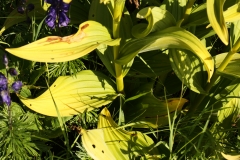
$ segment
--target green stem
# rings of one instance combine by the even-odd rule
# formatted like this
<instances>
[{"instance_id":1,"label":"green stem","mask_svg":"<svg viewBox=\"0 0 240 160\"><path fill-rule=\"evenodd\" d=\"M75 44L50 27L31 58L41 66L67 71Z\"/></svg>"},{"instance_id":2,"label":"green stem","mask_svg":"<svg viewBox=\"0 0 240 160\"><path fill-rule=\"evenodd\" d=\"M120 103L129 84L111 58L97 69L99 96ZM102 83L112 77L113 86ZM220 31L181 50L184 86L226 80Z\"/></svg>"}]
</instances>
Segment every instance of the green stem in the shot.
<instances>
[{"instance_id":1,"label":"green stem","mask_svg":"<svg viewBox=\"0 0 240 160\"><path fill-rule=\"evenodd\" d=\"M219 71L223 71L229 63L231 60L234 54L237 53L237 52L240 47L240 37L234 45L232 49L230 50L225 58L218 68L217 71L215 71L211 79L210 83L207 84L204 91L209 92L215 83L216 81L219 77L220 76L216 73ZM201 111L202 110L204 106L200 106L201 103L204 99L206 95L201 94L200 96L199 94L199 96L195 102L195 105L190 108L189 111L188 115L190 116L191 115L195 112L198 107Z\"/></svg>"},{"instance_id":2,"label":"green stem","mask_svg":"<svg viewBox=\"0 0 240 160\"><path fill-rule=\"evenodd\" d=\"M194 3L196 0L189 0L186 7L185 13L182 19L177 22L177 26L179 26L179 28L184 21L185 23L188 18L192 10L192 7Z\"/></svg>"},{"instance_id":3,"label":"green stem","mask_svg":"<svg viewBox=\"0 0 240 160\"><path fill-rule=\"evenodd\" d=\"M120 38L120 24L123 11L125 2L124 0L116 0L114 5L113 20L113 38ZM115 66L116 80L117 89L118 93L124 93L124 87L122 71L122 65L115 63L114 66ZM113 48L114 56L114 60L116 60L118 58L119 54L119 46L114 46Z\"/></svg>"}]
</instances>

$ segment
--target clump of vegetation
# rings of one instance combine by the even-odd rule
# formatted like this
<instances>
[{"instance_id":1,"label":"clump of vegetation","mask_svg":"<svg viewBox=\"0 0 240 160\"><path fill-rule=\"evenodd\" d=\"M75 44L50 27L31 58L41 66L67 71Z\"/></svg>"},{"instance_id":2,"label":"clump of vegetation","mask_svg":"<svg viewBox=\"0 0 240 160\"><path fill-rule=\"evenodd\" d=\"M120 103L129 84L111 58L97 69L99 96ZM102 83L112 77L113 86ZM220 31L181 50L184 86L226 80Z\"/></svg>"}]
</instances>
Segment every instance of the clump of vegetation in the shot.
<instances>
[{"instance_id":1,"label":"clump of vegetation","mask_svg":"<svg viewBox=\"0 0 240 160\"><path fill-rule=\"evenodd\" d=\"M239 111L240 75L238 71L240 58L238 52L240 48L239 26L240 22L239 2L234 0L180 0L176 1L170 0L157 1L153 0L134 1L108 0L10 0L6 1L0 0L1 5L0 14L0 126L0 159L93 159L97 160L138 159L240 159L239 131Z\"/></svg>"}]
</instances>

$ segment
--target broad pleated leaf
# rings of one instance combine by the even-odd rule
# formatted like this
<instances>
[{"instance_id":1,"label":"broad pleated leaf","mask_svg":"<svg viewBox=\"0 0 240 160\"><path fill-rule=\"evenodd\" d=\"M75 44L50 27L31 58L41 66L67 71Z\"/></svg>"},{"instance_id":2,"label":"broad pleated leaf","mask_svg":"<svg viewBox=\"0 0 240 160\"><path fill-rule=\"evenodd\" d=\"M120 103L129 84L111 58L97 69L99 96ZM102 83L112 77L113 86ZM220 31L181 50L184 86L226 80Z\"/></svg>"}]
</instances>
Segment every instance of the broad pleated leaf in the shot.
<instances>
[{"instance_id":1,"label":"broad pleated leaf","mask_svg":"<svg viewBox=\"0 0 240 160\"><path fill-rule=\"evenodd\" d=\"M193 52L195 54L203 61L205 68L208 73L208 81L210 81L210 79L213 73L214 69L214 64L212 58L210 54L204 46L199 39L189 32L181 28L177 27L171 27L162 31L156 32L152 34L150 34L146 37L138 39L134 39L129 41L120 49L120 53L119 58L115 61L120 64L125 64L132 60L135 56L139 53L166 48L176 48L189 50Z\"/></svg>"},{"instance_id":2,"label":"broad pleated leaf","mask_svg":"<svg viewBox=\"0 0 240 160\"><path fill-rule=\"evenodd\" d=\"M161 8L152 6L153 7L148 7L144 8L138 12L137 17L137 18L142 19L146 19L148 22L148 24L144 23L140 23L136 25L132 28L132 32L133 36L137 38L141 38L146 36L151 32L158 31L176 25L176 21L172 15L171 13L166 10L162 9Z\"/></svg>"},{"instance_id":3,"label":"broad pleated leaf","mask_svg":"<svg viewBox=\"0 0 240 160\"><path fill-rule=\"evenodd\" d=\"M0 35L7 29L12 26L16 24L27 20L27 15L30 18L35 17L37 19L43 19L46 13L46 11L49 5L48 6L45 2L43 6L42 5L43 0L28 0L26 4L27 5L31 3L34 5L34 10L33 10L26 15L27 14L22 14L18 13L17 8L14 9L8 16L3 25L3 28L1 28L0 33Z\"/></svg>"},{"instance_id":4,"label":"broad pleated leaf","mask_svg":"<svg viewBox=\"0 0 240 160\"><path fill-rule=\"evenodd\" d=\"M228 39L229 37L227 28L223 14L223 7L225 0L207 0L207 13L209 21L214 30L221 40L225 45L228 45Z\"/></svg>"},{"instance_id":5,"label":"broad pleated leaf","mask_svg":"<svg viewBox=\"0 0 240 160\"><path fill-rule=\"evenodd\" d=\"M175 73L182 82L184 84L193 91L197 93L203 94L207 94L206 93L203 88L206 84L206 82L205 84L207 78L206 73L204 70L203 65L200 59L195 56L197 55L195 55L189 51L185 50L170 49L169 52L169 56L171 64L172 67Z\"/></svg>"},{"instance_id":6,"label":"broad pleated leaf","mask_svg":"<svg viewBox=\"0 0 240 160\"><path fill-rule=\"evenodd\" d=\"M107 109L108 108L104 108L100 114L99 119L98 127L99 129L103 129L105 141L109 149L117 159L125 160L134 159L139 156L141 156L145 158L146 159L150 159L154 157L157 158L158 152L156 148L150 150L154 145L154 143L152 139L146 135L138 131L128 132L123 129L118 129L116 124L113 120L110 113Z\"/></svg>"},{"instance_id":7,"label":"broad pleated leaf","mask_svg":"<svg viewBox=\"0 0 240 160\"><path fill-rule=\"evenodd\" d=\"M104 44L113 46L114 45L119 45L120 39L113 40L108 32L108 30L98 22L91 21L87 21L81 24L80 24L78 32L76 34L64 37L53 36L49 36L41 39L34 42L18 48L8 48L5 50L14 55L24 59L41 62L61 62L73 60L83 56L89 53L98 47L99 45Z\"/></svg>"},{"instance_id":8,"label":"broad pleated leaf","mask_svg":"<svg viewBox=\"0 0 240 160\"><path fill-rule=\"evenodd\" d=\"M168 108L170 113L171 119L174 114L176 113L173 113L177 110L181 110L182 106L188 101L186 99L174 98L168 99L167 101L164 99L157 99L153 94L153 87L154 83L153 82L149 82L141 85L134 91L133 92L131 97L126 99L129 102L126 102L123 108L125 114L126 122L136 123L134 127L139 128L150 128L148 127L157 128L168 124L168 117L169 119L167 110ZM167 94L171 94L171 90L170 92L168 91L169 87L167 86ZM171 81L166 78L166 84ZM170 85L173 84L172 82ZM163 96L160 97L164 97L164 94ZM174 87L177 88L179 87Z\"/></svg>"},{"instance_id":9,"label":"broad pleated leaf","mask_svg":"<svg viewBox=\"0 0 240 160\"><path fill-rule=\"evenodd\" d=\"M215 104L213 100L214 105L213 105L215 109L218 109L217 120L214 124L211 130L213 131L214 137L224 143L232 136L229 132L225 132L232 129L232 124L236 122L238 118L240 111L240 103L239 99L240 93L240 86L239 84L240 80L238 79L234 79L236 80L231 80L229 84L225 86L220 83L219 82L218 88L223 88L222 91L216 93L218 94L214 96Z\"/></svg>"},{"instance_id":10,"label":"broad pleated leaf","mask_svg":"<svg viewBox=\"0 0 240 160\"><path fill-rule=\"evenodd\" d=\"M116 160L115 156L109 149L105 142L104 137L103 130L101 129L97 129L89 130L81 129L81 133L82 135L81 137L83 145L89 155L95 160Z\"/></svg>"},{"instance_id":11,"label":"broad pleated leaf","mask_svg":"<svg viewBox=\"0 0 240 160\"><path fill-rule=\"evenodd\" d=\"M62 76L57 79L50 87L50 91L48 90L38 97L34 99L29 99L20 97L20 99L26 106L35 111L42 114L50 116L57 116L56 109L53 100L53 98L59 111L61 116L68 116L78 114L79 112L83 112L87 109L88 111L102 106L107 104L111 102L115 99L117 95L115 89L115 84L106 76L101 73L94 71L87 70L80 72L74 76ZM53 97L52 100L51 93Z\"/></svg>"}]
</instances>

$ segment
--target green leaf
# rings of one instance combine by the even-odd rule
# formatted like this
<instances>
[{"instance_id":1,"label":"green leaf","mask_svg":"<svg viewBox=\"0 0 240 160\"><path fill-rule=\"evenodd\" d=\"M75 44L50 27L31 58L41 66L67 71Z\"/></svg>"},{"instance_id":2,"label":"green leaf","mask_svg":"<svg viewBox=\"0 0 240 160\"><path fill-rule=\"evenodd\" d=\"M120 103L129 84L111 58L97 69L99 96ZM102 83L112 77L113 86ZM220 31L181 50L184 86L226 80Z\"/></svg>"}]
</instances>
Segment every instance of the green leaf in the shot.
<instances>
[{"instance_id":1,"label":"green leaf","mask_svg":"<svg viewBox=\"0 0 240 160\"><path fill-rule=\"evenodd\" d=\"M120 39L113 40L107 29L98 22L91 21L87 21L81 24L80 24L78 32L76 34L64 37L53 36L49 36L41 39L34 42L18 48L7 48L6 50L12 54L21 58L33 61L44 62L62 62L76 59L85 55L89 53L95 49L102 44L110 45L114 46L115 45L119 45Z\"/></svg>"},{"instance_id":2,"label":"green leaf","mask_svg":"<svg viewBox=\"0 0 240 160\"><path fill-rule=\"evenodd\" d=\"M109 103L113 101L117 96L115 88L115 84L106 76L101 73L94 71L89 70L85 70L80 72L73 77L69 76L61 76L51 85L50 89L51 93L48 90L38 97L34 99L27 99L20 96L20 99L26 106L35 111L42 114L50 116L58 117L55 107L55 103L59 111L61 116L69 116L77 114L86 110L90 111L91 110L100 107ZM53 98L55 102L53 102Z\"/></svg>"},{"instance_id":3,"label":"green leaf","mask_svg":"<svg viewBox=\"0 0 240 160\"><path fill-rule=\"evenodd\" d=\"M232 79L239 78L240 78L239 67L240 69L240 54L236 53L237 54L234 54L231 60L224 70L222 71L217 71L217 73L224 77ZM227 54L228 53L224 53L220 54L214 57L215 63L216 68L220 67L219 66L225 58Z\"/></svg>"},{"instance_id":4,"label":"green leaf","mask_svg":"<svg viewBox=\"0 0 240 160\"><path fill-rule=\"evenodd\" d=\"M140 77L154 77L170 72L172 69L169 59L167 55L167 54L162 53L159 51L149 51L151 52L143 53L136 57L130 70L127 75L127 76Z\"/></svg>"},{"instance_id":5,"label":"green leaf","mask_svg":"<svg viewBox=\"0 0 240 160\"><path fill-rule=\"evenodd\" d=\"M183 27L187 27L192 26L205 24L209 23L207 16L206 5L206 3L204 3L194 8L193 9L186 22L184 22Z\"/></svg>"},{"instance_id":6,"label":"green leaf","mask_svg":"<svg viewBox=\"0 0 240 160\"><path fill-rule=\"evenodd\" d=\"M151 6L153 7L147 7L139 11L137 15L137 18L142 19L146 19L148 22L148 24L144 23L140 23L134 26L133 25L132 32L133 36L136 38L141 38L146 36L151 32L158 31L176 25L176 21L172 15L171 13L166 10L160 9L162 8Z\"/></svg>"},{"instance_id":7,"label":"green leaf","mask_svg":"<svg viewBox=\"0 0 240 160\"><path fill-rule=\"evenodd\" d=\"M193 91L197 93L204 94L206 94L205 90L202 88L207 84L205 84L207 77L206 78L206 73L204 70L203 65L200 59L195 55L192 52L185 50L170 49L169 52L169 56L172 67L175 73L182 82L184 84Z\"/></svg>"},{"instance_id":8,"label":"green leaf","mask_svg":"<svg viewBox=\"0 0 240 160\"><path fill-rule=\"evenodd\" d=\"M83 22L88 20L88 14L90 6L90 4L86 1L82 1L72 0L72 2L70 4L69 16L71 20L70 21L71 24L78 24L83 23Z\"/></svg>"},{"instance_id":9,"label":"green leaf","mask_svg":"<svg viewBox=\"0 0 240 160\"><path fill-rule=\"evenodd\" d=\"M211 55L203 45L199 39L189 32L181 28L177 27L171 27L161 31L155 32L151 34L146 37L138 39L134 39L129 41L120 49L120 53L119 57L116 61L116 63L123 64L125 64L132 60L138 53L147 52L147 51L156 50L162 48L176 48L189 50L193 52L195 54L203 61L205 68L208 73L208 82L209 82L214 70L214 64Z\"/></svg>"},{"instance_id":10,"label":"green leaf","mask_svg":"<svg viewBox=\"0 0 240 160\"><path fill-rule=\"evenodd\" d=\"M168 116L167 107L169 110L171 118L174 114L175 110L180 110L187 101L186 99L182 98L183 99L177 98L168 99L166 104L166 100L160 100L155 97L151 94L153 93L149 93L143 96L142 96L135 100L127 102L125 105L124 110L126 121L127 122L144 122L148 124L149 125L142 125L140 124L133 127L140 128L148 128L148 126L150 126L154 128L157 128L168 124Z\"/></svg>"},{"instance_id":11,"label":"green leaf","mask_svg":"<svg viewBox=\"0 0 240 160\"><path fill-rule=\"evenodd\" d=\"M173 15L177 22L178 21L182 19L184 15L187 2L187 0L164 0L160 7L161 8L167 10Z\"/></svg>"},{"instance_id":12,"label":"green leaf","mask_svg":"<svg viewBox=\"0 0 240 160\"><path fill-rule=\"evenodd\" d=\"M214 30L221 40L225 45L228 45L228 39L229 37L227 28L223 14L223 7L225 0L207 0L207 13L209 21Z\"/></svg>"}]
</instances>

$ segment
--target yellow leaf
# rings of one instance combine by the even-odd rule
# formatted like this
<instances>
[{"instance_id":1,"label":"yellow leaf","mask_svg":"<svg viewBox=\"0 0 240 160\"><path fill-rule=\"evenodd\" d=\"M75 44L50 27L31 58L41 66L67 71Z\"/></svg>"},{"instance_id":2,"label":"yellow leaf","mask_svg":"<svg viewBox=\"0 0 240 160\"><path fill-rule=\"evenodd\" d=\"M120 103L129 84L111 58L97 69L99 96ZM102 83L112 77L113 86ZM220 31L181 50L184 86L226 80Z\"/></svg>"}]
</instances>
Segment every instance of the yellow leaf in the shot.
<instances>
[{"instance_id":1,"label":"yellow leaf","mask_svg":"<svg viewBox=\"0 0 240 160\"><path fill-rule=\"evenodd\" d=\"M76 34L64 37L52 36L46 37L41 39L34 42L18 48L9 48L5 49L12 54L21 58L33 61L44 62L61 62L73 60L83 56L89 53L98 47L99 45L104 44L112 46L119 45L120 39L113 40L107 29L99 23L94 21L86 21L79 26L79 30Z\"/></svg>"},{"instance_id":2,"label":"yellow leaf","mask_svg":"<svg viewBox=\"0 0 240 160\"><path fill-rule=\"evenodd\" d=\"M112 153L107 146L104 140L104 137L102 129L98 129L88 130L81 129L81 131L82 137L81 137L83 145L89 155L95 160L116 160L115 156Z\"/></svg>"},{"instance_id":3,"label":"yellow leaf","mask_svg":"<svg viewBox=\"0 0 240 160\"><path fill-rule=\"evenodd\" d=\"M62 76L57 79L50 87L50 91L48 90L38 97L34 99L27 99L20 96L20 99L26 106L35 111L42 114L50 116L58 117L56 110L55 105L53 101L54 100L59 111L61 116L69 116L77 114L80 112L84 112L86 109L89 111L95 108L97 108L107 104L113 101L117 96L115 89L115 84L106 76L99 72L87 70L79 72L76 76Z\"/></svg>"},{"instance_id":4,"label":"yellow leaf","mask_svg":"<svg viewBox=\"0 0 240 160\"><path fill-rule=\"evenodd\" d=\"M138 156L148 157L150 159L154 157L157 159L158 155L158 150L155 148L151 149L154 144L154 143L152 139L146 135L142 133L137 131L129 132L122 129L116 128L118 127L116 123L113 120L110 113L107 109L108 108L104 108L100 114L98 126L98 129L103 129L104 135L104 139L109 149L117 159L122 160L127 160L136 158Z\"/></svg>"}]
</instances>

